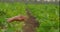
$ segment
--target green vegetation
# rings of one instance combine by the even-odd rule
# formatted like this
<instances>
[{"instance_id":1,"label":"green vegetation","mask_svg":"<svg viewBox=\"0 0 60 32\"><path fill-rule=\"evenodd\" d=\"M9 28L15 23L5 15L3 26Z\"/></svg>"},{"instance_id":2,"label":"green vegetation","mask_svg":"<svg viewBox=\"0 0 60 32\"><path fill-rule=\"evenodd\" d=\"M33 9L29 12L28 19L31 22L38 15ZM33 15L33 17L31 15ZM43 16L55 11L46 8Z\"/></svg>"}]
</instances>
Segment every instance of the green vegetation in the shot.
<instances>
[{"instance_id":1,"label":"green vegetation","mask_svg":"<svg viewBox=\"0 0 60 32\"><path fill-rule=\"evenodd\" d=\"M40 23L40 27L37 28L37 32L59 32L58 23L59 25L59 6L54 4L28 4L27 6L23 3L24 4L20 3L0 3L0 32L14 32L18 30L18 31L22 30L22 27L23 23L15 22L9 23L8 24L6 20L8 20L6 18L12 17L18 15L26 15L25 9L27 8L25 7L28 7L32 13L33 16L36 17L36 18L39 22Z\"/></svg>"}]
</instances>

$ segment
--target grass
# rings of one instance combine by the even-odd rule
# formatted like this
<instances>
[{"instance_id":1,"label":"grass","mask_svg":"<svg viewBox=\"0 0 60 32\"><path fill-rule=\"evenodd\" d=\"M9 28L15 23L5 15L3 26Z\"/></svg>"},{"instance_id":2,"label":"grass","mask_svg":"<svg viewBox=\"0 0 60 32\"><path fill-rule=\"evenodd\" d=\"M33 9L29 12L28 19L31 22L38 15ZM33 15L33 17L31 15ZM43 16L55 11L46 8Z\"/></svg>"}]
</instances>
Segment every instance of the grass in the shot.
<instances>
[{"instance_id":1,"label":"grass","mask_svg":"<svg viewBox=\"0 0 60 32\"><path fill-rule=\"evenodd\" d=\"M0 32L6 32L4 31L9 32L13 32L19 30L19 32L22 28L22 25L24 24L16 22L8 23L7 24L6 18L12 17L18 15L27 15L25 11L25 8L28 7L32 13L33 16L36 17L36 18L39 22L40 23L40 27L37 28L37 32L59 32L59 27L58 29L59 25L59 6L54 4L28 4L27 6L23 3L24 4L20 3L0 3L0 25ZM1 29L1 28L3 28L5 29ZM6 28L3 27L8 27Z\"/></svg>"}]
</instances>

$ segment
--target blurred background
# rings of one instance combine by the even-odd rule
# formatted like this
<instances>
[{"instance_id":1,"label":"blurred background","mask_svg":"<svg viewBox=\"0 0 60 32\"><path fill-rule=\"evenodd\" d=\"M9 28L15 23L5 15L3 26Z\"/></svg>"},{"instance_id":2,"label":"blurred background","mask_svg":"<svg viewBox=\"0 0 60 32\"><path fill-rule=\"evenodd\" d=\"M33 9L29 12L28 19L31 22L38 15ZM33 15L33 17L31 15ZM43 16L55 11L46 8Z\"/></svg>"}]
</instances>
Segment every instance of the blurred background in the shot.
<instances>
[{"instance_id":1,"label":"blurred background","mask_svg":"<svg viewBox=\"0 0 60 32\"><path fill-rule=\"evenodd\" d=\"M23 22L20 23L15 21L16 22L8 23L7 24L7 20L6 22L7 18L8 18L19 15L23 15L26 16L27 15L25 11L25 10L27 6L30 10L33 16L37 18L35 19L38 20L39 24L40 22L40 26L35 30L38 32L59 32L60 27L59 29L60 26L59 25L60 21L59 23L59 6L60 8L59 4L60 0L0 0L0 32L20 32L22 30Z\"/></svg>"}]
</instances>

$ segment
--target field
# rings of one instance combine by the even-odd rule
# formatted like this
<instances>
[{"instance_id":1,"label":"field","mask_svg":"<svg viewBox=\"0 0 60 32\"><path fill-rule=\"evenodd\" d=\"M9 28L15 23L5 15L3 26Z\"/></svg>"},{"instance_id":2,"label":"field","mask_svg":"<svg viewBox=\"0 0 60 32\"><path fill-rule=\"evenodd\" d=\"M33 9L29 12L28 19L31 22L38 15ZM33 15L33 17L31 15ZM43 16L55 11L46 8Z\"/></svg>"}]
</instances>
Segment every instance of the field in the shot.
<instances>
[{"instance_id":1,"label":"field","mask_svg":"<svg viewBox=\"0 0 60 32\"><path fill-rule=\"evenodd\" d=\"M59 32L59 27L58 29L59 25L59 6L54 4L28 4L27 6L23 3L0 3L0 32L13 32L22 30L22 27L23 23L21 22L22 23L17 22L7 23L6 19L7 21L7 17L8 18L18 15L27 15L25 11L26 7L28 7L32 13L33 16L36 17L37 20L39 21L40 25L37 29L37 32Z\"/></svg>"}]
</instances>

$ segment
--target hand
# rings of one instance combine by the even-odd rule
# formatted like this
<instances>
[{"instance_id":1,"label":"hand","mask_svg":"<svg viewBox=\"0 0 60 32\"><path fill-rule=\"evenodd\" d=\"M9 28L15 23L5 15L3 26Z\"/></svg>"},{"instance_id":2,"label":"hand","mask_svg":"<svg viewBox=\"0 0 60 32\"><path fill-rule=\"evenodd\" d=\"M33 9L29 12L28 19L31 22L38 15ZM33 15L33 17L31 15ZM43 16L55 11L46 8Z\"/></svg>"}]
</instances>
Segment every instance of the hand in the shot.
<instances>
[{"instance_id":1,"label":"hand","mask_svg":"<svg viewBox=\"0 0 60 32\"><path fill-rule=\"evenodd\" d=\"M15 16L7 19L8 22L18 21L22 22L20 21L24 21L28 18L25 16Z\"/></svg>"}]
</instances>

